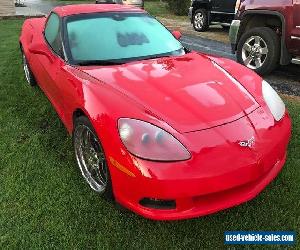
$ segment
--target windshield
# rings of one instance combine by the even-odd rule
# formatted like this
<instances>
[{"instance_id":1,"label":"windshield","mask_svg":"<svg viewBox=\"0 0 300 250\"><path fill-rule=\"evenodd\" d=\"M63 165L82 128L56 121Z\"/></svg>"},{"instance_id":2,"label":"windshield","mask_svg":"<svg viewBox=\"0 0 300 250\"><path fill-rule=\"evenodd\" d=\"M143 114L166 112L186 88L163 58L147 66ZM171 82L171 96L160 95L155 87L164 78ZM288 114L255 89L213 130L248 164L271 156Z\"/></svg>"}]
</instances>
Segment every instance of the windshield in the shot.
<instances>
[{"instance_id":1,"label":"windshield","mask_svg":"<svg viewBox=\"0 0 300 250\"><path fill-rule=\"evenodd\" d=\"M105 64L124 63L128 61L153 58L165 56L182 55L185 51L180 42L161 24L154 18L144 13L119 13L106 13L86 14L70 16L66 20L67 49L70 55L69 56L73 63L82 65L97 64Z\"/></svg>"}]
</instances>

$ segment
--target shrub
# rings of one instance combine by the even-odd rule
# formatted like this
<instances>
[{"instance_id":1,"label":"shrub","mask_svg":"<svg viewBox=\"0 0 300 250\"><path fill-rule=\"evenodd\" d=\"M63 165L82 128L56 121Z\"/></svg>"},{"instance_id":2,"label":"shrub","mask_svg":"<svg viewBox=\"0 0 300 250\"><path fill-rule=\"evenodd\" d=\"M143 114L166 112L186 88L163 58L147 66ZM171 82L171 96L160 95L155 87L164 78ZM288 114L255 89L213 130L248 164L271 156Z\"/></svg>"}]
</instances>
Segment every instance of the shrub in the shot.
<instances>
[{"instance_id":1,"label":"shrub","mask_svg":"<svg viewBox=\"0 0 300 250\"><path fill-rule=\"evenodd\" d=\"M187 15L189 6L190 6L190 0L167 0L168 5L169 9L175 14L178 15Z\"/></svg>"}]
</instances>

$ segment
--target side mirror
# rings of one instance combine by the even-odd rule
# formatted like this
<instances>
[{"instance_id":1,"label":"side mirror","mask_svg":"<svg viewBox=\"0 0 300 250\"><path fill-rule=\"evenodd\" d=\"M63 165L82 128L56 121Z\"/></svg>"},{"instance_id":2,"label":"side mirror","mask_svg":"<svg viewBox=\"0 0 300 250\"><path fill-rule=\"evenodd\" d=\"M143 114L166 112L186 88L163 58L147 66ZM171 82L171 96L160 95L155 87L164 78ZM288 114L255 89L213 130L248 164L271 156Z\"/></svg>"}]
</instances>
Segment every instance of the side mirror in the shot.
<instances>
[{"instance_id":1,"label":"side mirror","mask_svg":"<svg viewBox=\"0 0 300 250\"><path fill-rule=\"evenodd\" d=\"M29 46L29 52L34 54L38 54L46 56L50 62L51 63L55 62L54 61L54 59L50 52L48 47L45 44L41 43L34 43Z\"/></svg>"},{"instance_id":2,"label":"side mirror","mask_svg":"<svg viewBox=\"0 0 300 250\"><path fill-rule=\"evenodd\" d=\"M172 34L178 41L182 36L182 35L180 31L173 31Z\"/></svg>"}]
</instances>

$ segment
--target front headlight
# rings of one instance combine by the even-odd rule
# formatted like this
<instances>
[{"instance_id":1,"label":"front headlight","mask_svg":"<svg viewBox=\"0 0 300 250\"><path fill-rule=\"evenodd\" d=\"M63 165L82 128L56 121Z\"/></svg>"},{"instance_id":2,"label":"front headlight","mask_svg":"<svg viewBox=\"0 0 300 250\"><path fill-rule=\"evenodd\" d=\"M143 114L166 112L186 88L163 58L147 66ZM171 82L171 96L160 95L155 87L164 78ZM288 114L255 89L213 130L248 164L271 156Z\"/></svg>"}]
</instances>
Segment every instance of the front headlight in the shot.
<instances>
[{"instance_id":1,"label":"front headlight","mask_svg":"<svg viewBox=\"0 0 300 250\"><path fill-rule=\"evenodd\" d=\"M266 103L274 117L276 121L278 121L282 119L285 113L286 109L284 102L282 100L275 90L265 81L263 81L262 84L262 89L263 97Z\"/></svg>"},{"instance_id":2,"label":"front headlight","mask_svg":"<svg viewBox=\"0 0 300 250\"><path fill-rule=\"evenodd\" d=\"M119 135L123 143L129 152L134 155L143 159L151 160L156 161L179 161L186 160L190 158L190 154L186 148L174 137L169 133L158 127L146 122L140 120L125 118L121 118L118 122Z\"/></svg>"}]
</instances>

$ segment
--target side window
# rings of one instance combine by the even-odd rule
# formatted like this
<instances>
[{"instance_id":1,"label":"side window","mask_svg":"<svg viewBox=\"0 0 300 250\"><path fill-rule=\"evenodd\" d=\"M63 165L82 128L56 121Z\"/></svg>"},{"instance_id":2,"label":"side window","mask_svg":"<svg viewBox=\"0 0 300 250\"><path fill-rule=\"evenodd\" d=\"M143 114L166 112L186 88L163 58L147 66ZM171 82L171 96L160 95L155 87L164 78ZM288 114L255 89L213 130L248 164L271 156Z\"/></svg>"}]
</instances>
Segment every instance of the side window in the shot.
<instances>
[{"instance_id":1,"label":"side window","mask_svg":"<svg viewBox=\"0 0 300 250\"><path fill-rule=\"evenodd\" d=\"M61 55L61 51L62 43L60 33L60 20L58 16L56 14L52 13L48 19L45 30L45 37L47 41L54 51L55 52L59 55Z\"/></svg>"}]
</instances>

